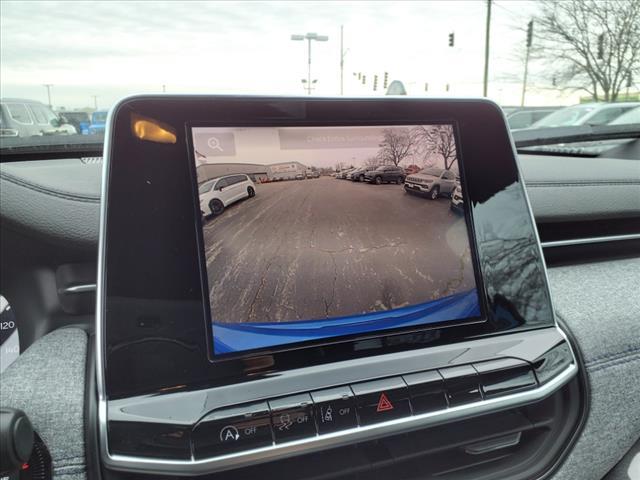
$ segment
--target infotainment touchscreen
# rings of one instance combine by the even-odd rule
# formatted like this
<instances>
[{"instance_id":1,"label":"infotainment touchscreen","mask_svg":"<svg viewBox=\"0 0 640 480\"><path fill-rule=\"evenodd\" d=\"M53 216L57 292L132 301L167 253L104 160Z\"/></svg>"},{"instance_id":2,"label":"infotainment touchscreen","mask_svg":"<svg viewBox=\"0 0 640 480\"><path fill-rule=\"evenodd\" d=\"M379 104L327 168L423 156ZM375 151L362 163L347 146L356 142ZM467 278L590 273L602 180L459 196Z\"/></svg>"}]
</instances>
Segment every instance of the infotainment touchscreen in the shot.
<instances>
[{"instance_id":1,"label":"infotainment touchscreen","mask_svg":"<svg viewBox=\"0 0 640 480\"><path fill-rule=\"evenodd\" d=\"M480 318L481 310L466 218L465 194L453 125L432 124L428 125L316 127L191 127L193 156L202 223L202 261L205 271L214 355L323 341L340 337L367 336L375 332Z\"/></svg>"}]
</instances>

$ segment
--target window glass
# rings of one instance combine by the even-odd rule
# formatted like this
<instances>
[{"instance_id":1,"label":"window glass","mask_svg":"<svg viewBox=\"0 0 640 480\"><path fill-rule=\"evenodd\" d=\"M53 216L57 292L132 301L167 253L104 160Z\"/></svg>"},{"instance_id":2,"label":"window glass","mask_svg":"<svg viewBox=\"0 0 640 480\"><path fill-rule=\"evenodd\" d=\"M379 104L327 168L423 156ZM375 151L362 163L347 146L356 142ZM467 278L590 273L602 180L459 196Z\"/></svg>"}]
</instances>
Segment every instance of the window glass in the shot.
<instances>
[{"instance_id":1,"label":"window glass","mask_svg":"<svg viewBox=\"0 0 640 480\"><path fill-rule=\"evenodd\" d=\"M26 105L22 104L14 103L6 103L7 110L12 119L19 123L24 124L33 124L31 118L27 109Z\"/></svg>"},{"instance_id":2,"label":"window glass","mask_svg":"<svg viewBox=\"0 0 640 480\"><path fill-rule=\"evenodd\" d=\"M211 188L213 183L213 181L208 181L201 185L198 190L200 195L208 192Z\"/></svg>"}]
</instances>

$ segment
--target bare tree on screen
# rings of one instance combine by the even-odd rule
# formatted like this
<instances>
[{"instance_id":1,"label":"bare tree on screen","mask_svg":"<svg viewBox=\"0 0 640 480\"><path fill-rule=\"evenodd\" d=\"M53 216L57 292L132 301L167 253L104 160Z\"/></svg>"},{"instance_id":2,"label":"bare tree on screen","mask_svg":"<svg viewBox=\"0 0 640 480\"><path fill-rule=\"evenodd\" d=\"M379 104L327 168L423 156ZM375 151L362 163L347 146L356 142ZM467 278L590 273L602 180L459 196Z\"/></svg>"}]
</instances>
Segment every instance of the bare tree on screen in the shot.
<instances>
[{"instance_id":1,"label":"bare tree on screen","mask_svg":"<svg viewBox=\"0 0 640 480\"><path fill-rule=\"evenodd\" d=\"M415 139L411 129L385 129L383 132L384 140L379 144L380 148L378 155L383 164L391 164L398 166L400 162L414 153Z\"/></svg>"},{"instance_id":2,"label":"bare tree on screen","mask_svg":"<svg viewBox=\"0 0 640 480\"><path fill-rule=\"evenodd\" d=\"M457 160L457 154L455 140L453 133L452 127L448 125L437 125L433 126L419 126L414 129L413 134L416 140L417 148L424 156L425 160L429 154L433 154L440 155L443 159L445 169L449 171Z\"/></svg>"}]
</instances>

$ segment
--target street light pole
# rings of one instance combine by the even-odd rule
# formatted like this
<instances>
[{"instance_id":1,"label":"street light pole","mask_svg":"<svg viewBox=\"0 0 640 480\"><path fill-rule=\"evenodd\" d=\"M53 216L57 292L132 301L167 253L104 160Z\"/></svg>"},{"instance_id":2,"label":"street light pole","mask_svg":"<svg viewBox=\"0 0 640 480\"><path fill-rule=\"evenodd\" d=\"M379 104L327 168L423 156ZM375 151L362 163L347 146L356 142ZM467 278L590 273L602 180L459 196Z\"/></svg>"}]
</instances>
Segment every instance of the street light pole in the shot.
<instances>
[{"instance_id":1,"label":"street light pole","mask_svg":"<svg viewBox=\"0 0 640 480\"><path fill-rule=\"evenodd\" d=\"M43 84L43 86L47 88L48 104L49 108L52 108L51 95L51 87L53 87L53 84Z\"/></svg>"},{"instance_id":2,"label":"street light pole","mask_svg":"<svg viewBox=\"0 0 640 480\"><path fill-rule=\"evenodd\" d=\"M98 104L97 100L98 96L96 95L91 95L92 99L93 97L94 103L94 109L97 110L98 108Z\"/></svg>"},{"instance_id":3,"label":"street light pole","mask_svg":"<svg viewBox=\"0 0 640 480\"><path fill-rule=\"evenodd\" d=\"M485 55L484 64L483 87L483 96L486 97L488 92L488 82L489 60L490 38L490 32L491 12L492 0L487 0L486 26L485 41Z\"/></svg>"},{"instance_id":4,"label":"street light pole","mask_svg":"<svg viewBox=\"0 0 640 480\"><path fill-rule=\"evenodd\" d=\"M311 40L320 41L328 41L328 36L320 35L311 32L304 35L291 35L291 40L297 41L308 40L308 76L307 83L308 95L311 95L311 58Z\"/></svg>"}]
</instances>

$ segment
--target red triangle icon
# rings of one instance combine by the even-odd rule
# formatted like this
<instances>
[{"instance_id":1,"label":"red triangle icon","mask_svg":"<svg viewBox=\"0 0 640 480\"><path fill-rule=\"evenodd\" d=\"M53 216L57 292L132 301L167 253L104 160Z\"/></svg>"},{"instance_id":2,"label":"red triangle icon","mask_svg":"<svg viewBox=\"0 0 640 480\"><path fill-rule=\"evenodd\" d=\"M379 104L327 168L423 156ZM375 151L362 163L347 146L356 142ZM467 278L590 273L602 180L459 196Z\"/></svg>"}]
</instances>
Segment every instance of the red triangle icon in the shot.
<instances>
[{"instance_id":1,"label":"red triangle icon","mask_svg":"<svg viewBox=\"0 0 640 480\"><path fill-rule=\"evenodd\" d=\"M376 411L378 412L382 412L386 411L391 410L394 408L392 404L384 393L381 393L379 401L377 407Z\"/></svg>"}]
</instances>

